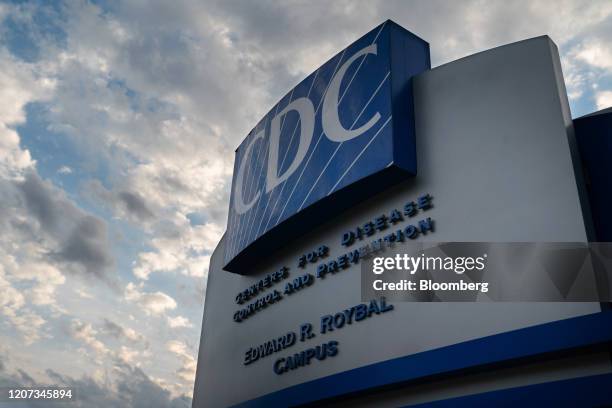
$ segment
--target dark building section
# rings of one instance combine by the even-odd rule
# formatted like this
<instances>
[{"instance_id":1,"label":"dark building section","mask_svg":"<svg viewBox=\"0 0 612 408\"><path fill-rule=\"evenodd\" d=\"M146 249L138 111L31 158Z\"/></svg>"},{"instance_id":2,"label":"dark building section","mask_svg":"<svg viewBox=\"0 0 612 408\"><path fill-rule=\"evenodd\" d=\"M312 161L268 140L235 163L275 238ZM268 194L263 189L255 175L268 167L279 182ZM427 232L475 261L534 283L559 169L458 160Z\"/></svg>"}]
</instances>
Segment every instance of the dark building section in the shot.
<instances>
[{"instance_id":1,"label":"dark building section","mask_svg":"<svg viewBox=\"0 0 612 408\"><path fill-rule=\"evenodd\" d=\"M597 241L604 242L612 242L612 108L608 108L573 120L576 138L584 169L593 221L595 228Z\"/></svg>"}]
</instances>

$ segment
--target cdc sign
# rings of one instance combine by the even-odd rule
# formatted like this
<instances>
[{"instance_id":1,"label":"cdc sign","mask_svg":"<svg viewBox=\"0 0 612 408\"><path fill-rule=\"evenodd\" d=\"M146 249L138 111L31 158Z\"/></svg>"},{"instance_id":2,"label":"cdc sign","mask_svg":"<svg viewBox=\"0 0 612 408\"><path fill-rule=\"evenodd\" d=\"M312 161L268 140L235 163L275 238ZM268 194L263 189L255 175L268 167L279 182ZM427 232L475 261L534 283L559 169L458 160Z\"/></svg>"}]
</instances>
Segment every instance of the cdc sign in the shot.
<instances>
[{"instance_id":1,"label":"cdc sign","mask_svg":"<svg viewBox=\"0 0 612 408\"><path fill-rule=\"evenodd\" d=\"M248 275L250 266L266 254L277 249L354 204L416 173L416 158L411 77L430 68L428 43L388 20L368 33L339 53L301 82L276 104L249 134L236 151L226 239L225 270Z\"/></svg>"}]
</instances>

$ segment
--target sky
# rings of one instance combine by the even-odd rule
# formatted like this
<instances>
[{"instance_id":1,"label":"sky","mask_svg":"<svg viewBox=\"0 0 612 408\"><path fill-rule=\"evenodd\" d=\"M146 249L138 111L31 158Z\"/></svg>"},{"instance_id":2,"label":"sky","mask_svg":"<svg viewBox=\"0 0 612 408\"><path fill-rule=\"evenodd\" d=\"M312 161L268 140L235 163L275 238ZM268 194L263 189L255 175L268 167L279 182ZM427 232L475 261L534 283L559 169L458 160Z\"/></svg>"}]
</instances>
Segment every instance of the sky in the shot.
<instances>
[{"instance_id":1,"label":"sky","mask_svg":"<svg viewBox=\"0 0 612 408\"><path fill-rule=\"evenodd\" d=\"M0 2L0 386L56 385L75 388L78 402L70 407L180 407L191 406L209 259L225 228L235 148L259 120L286 92L347 45L389 17L430 43L433 67L492 47L546 34L558 45L573 118L612 105L612 2L608 1L309 1L111 1Z\"/></svg>"}]
</instances>

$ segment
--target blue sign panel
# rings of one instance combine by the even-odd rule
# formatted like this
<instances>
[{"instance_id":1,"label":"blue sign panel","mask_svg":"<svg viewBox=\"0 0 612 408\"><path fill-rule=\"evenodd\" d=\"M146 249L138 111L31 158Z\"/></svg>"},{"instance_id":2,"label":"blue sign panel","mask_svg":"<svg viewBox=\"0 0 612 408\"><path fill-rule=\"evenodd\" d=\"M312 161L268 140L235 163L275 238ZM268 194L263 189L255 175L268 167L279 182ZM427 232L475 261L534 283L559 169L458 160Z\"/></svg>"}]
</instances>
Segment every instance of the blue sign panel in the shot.
<instances>
[{"instance_id":1,"label":"blue sign panel","mask_svg":"<svg viewBox=\"0 0 612 408\"><path fill-rule=\"evenodd\" d=\"M225 247L225 270L247 275L254 263L354 204L416 173L416 157L411 77L430 68L429 47L427 43L391 21L386 21L343 50L301 82L276 104L249 134L236 151Z\"/></svg>"}]
</instances>

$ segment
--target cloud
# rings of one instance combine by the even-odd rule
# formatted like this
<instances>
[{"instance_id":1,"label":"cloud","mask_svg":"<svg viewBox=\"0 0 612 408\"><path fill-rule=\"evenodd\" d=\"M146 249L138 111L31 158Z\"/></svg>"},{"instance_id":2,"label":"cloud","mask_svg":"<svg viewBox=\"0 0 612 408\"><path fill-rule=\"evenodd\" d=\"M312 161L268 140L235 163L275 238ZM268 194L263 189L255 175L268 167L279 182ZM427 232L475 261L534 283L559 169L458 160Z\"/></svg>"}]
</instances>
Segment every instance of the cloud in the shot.
<instances>
[{"instance_id":1,"label":"cloud","mask_svg":"<svg viewBox=\"0 0 612 408\"><path fill-rule=\"evenodd\" d=\"M604 86L612 81L612 48L608 43L607 39L612 33L612 29L607 32L593 33L587 38L581 41L571 49L565 58L566 74L566 80L570 97L583 96L587 96L595 102L595 108L598 110L612 106L612 89ZM600 37L607 38L604 40Z\"/></svg>"},{"instance_id":2,"label":"cloud","mask_svg":"<svg viewBox=\"0 0 612 408\"><path fill-rule=\"evenodd\" d=\"M57 171L58 174L63 174L63 175L67 174L71 174L73 171L70 167L63 165L65 166L60 167Z\"/></svg>"},{"instance_id":3,"label":"cloud","mask_svg":"<svg viewBox=\"0 0 612 408\"><path fill-rule=\"evenodd\" d=\"M176 212L172 218L168 218L163 222L155 226L155 236L150 243L153 250L142 252L138 255L138 260L133 270L134 276L145 281L152 272L178 272L184 275L201 278L207 275L210 258L210 253L222 235L222 229L215 223L206 223L202 225L192 225L186 216Z\"/></svg>"},{"instance_id":4,"label":"cloud","mask_svg":"<svg viewBox=\"0 0 612 408\"><path fill-rule=\"evenodd\" d=\"M63 219L67 218L65 214L74 212L74 207L63 198L58 190L54 190L52 186L48 183L43 182L37 174L33 173L28 173L25 180L17 185L24 198L26 207L31 215L38 220L43 229L52 233L58 233L63 226Z\"/></svg>"},{"instance_id":5,"label":"cloud","mask_svg":"<svg viewBox=\"0 0 612 408\"><path fill-rule=\"evenodd\" d=\"M149 314L160 315L169 310L174 310L177 306L176 301L171 297L161 291L151 292L144 292L139 289L142 287L137 287L134 283L130 283L126 286L125 293L125 297L128 301L137 303L141 308L144 311Z\"/></svg>"},{"instance_id":6,"label":"cloud","mask_svg":"<svg viewBox=\"0 0 612 408\"><path fill-rule=\"evenodd\" d=\"M9 316L14 314L16 310L20 309L25 303L25 298L21 292L13 287L4 274L4 268L0 267L0 292L2 295L0 298L0 307L4 316Z\"/></svg>"},{"instance_id":7,"label":"cloud","mask_svg":"<svg viewBox=\"0 0 612 408\"><path fill-rule=\"evenodd\" d=\"M140 195L126 191L122 191L118 193L118 197L124 205L127 211L134 215L140 219L148 219L154 216L153 212L148 208L144 200Z\"/></svg>"},{"instance_id":8,"label":"cloud","mask_svg":"<svg viewBox=\"0 0 612 408\"><path fill-rule=\"evenodd\" d=\"M34 379L27 373L23 370L21 369L17 369L18 377L21 382L31 387L36 385L36 383Z\"/></svg>"},{"instance_id":9,"label":"cloud","mask_svg":"<svg viewBox=\"0 0 612 408\"><path fill-rule=\"evenodd\" d=\"M121 346L119 351L118 354L118 358L125 363L130 364L134 364L136 361L136 365L140 365L137 361L137 360L141 353L137 350L124 346Z\"/></svg>"},{"instance_id":10,"label":"cloud","mask_svg":"<svg viewBox=\"0 0 612 408\"><path fill-rule=\"evenodd\" d=\"M2 70L0 70L0 110L0 122L6 124L12 124L23 123L25 120L24 106L33 100L48 100L55 86L55 81L47 75L43 67L21 61L9 53L5 48L0 47L0 58L3 62Z\"/></svg>"},{"instance_id":11,"label":"cloud","mask_svg":"<svg viewBox=\"0 0 612 408\"><path fill-rule=\"evenodd\" d=\"M39 340L42 336L41 329L46 322L40 315L33 311L28 306L26 302L26 296L23 295L21 290L17 289L11 281L14 277L7 274L7 269L11 269L11 265L2 265L0 262L0 295L0 316L9 321L13 326L22 336L25 344L29 345ZM46 303L50 292L54 290L54 283L43 282L34 287L35 292L31 294L32 298L40 303ZM30 275L33 271L29 271L27 276L35 276L38 281L40 275Z\"/></svg>"},{"instance_id":12,"label":"cloud","mask_svg":"<svg viewBox=\"0 0 612 408\"><path fill-rule=\"evenodd\" d=\"M603 91L599 92L596 92L595 95L597 109L603 109L605 108L612 107L612 91Z\"/></svg>"},{"instance_id":13,"label":"cloud","mask_svg":"<svg viewBox=\"0 0 612 408\"><path fill-rule=\"evenodd\" d=\"M612 48L608 42L604 43L598 40L591 42L587 42L581 46L576 56L579 59L595 67L608 70L612 70Z\"/></svg>"},{"instance_id":14,"label":"cloud","mask_svg":"<svg viewBox=\"0 0 612 408\"><path fill-rule=\"evenodd\" d=\"M172 408L185 407L191 406L191 399L185 396L173 398L169 392L163 389L149 378L143 371L136 367L132 367L124 365L119 367L120 372L119 379L117 383L117 394L121 396L122 402L121 406L128 406L138 408L140 407L145 408L159 406Z\"/></svg>"},{"instance_id":15,"label":"cloud","mask_svg":"<svg viewBox=\"0 0 612 408\"><path fill-rule=\"evenodd\" d=\"M29 151L20 149L19 144L19 138L16 132L6 126L6 124L0 122L0 177L8 179L20 177L22 172L26 169L30 168L35 164L31 157Z\"/></svg>"},{"instance_id":16,"label":"cloud","mask_svg":"<svg viewBox=\"0 0 612 408\"><path fill-rule=\"evenodd\" d=\"M168 324L171 328L178 328L185 327L189 328L193 327L193 324L186 318L182 316L178 316L174 317L169 317L167 318Z\"/></svg>"},{"instance_id":17,"label":"cloud","mask_svg":"<svg viewBox=\"0 0 612 408\"><path fill-rule=\"evenodd\" d=\"M19 178L25 170L32 168L35 163L28 150L21 149L19 136L13 127L26 121L24 108L26 104L35 99L42 99L47 98L53 82L41 76L32 65L21 62L12 56L4 49L0 47L0 58L2 65L0 72L0 178L11 179Z\"/></svg>"},{"instance_id":18,"label":"cloud","mask_svg":"<svg viewBox=\"0 0 612 408\"><path fill-rule=\"evenodd\" d=\"M55 294L57 287L64 284L66 280L63 274L54 266L44 262L28 262L20 265L17 269L13 270L11 278L22 283L27 280L32 284L26 292L33 305L51 305L55 306L56 302Z\"/></svg>"},{"instance_id":19,"label":"cloud","mask_svg":"<svg viewBox=\"0 0 612 408\"><path fill-rule=\"evenodd\" d=\"M100 359L109 354L110 351L105 344L98 340L96 336L98 333L91 324L82 322L78 319L74 319L71 321L70 330L71 336L76 340L80 341L89 347L96 355L96 357Z\"/></svg>"},{"instance_id":20,"label":"cloud","mask_svg":"<svg viewBox=\"0 0 612 408\"><path fill-rule=\"evenodd\" d=\"M81 265L89 273L102 279L106 278L105 274L107 269L113 264L113 258L107 244L106 225L102 220L90 215L86 215L81 218L71 232L61 250L57 255L61 261L73 262Z\"/></svg>"},{"instance_id":21,"label":"cloud","mask_svg":"<svg viewBox=\"0 0 612 408\"><path fill-rule=\"evenodd\" d=\"M148 342L144 336L133 329L128 327L124 327L106 318L103 319L102 331L107 334L117 339L125 339L133 343L141 343L145 344L145 347L148 347Z\"/></svg>"},{"instance_id":22,"label":"cloud","mask_svg":"<svg viewBox=\"0 0 612 408\"><path fill-rule=\"evenodd\" d=\"M87 291L81 288L77 288L76 290L75 288L75 293L80 297L84 299L93 299L93 295Z\"/></svg>"},{"instance_id":23,"label":"cloud","mask_svg":"<svg viewBox=\"0 0 612 408\"><path fill-rule=\"evenodd\" d=\"M85 194L109 209L119 218L132 221L146 226L150 221L154 221L155 214L145 199L141 194L125 190L110 190L103 186L99 180L90 180L84 184L84 189Z\"/></svg>"},{"instance_id":24,"label":"cloud","mask_svg":"<svg viewBox=\"0 0 612 408\"><path fill-rule=\"evenodd\" d=\"M28 172L23 181L18 182L16 186L21 195L27 211L32 218L37 221L41 230L57 247L50 255L55 261L73 266L67 270L88 277L95 277L110 283L112 279L109 269L113 266L114 259L110 249L107 237L106 222L82 211L66 198L64 193L47 181L43 181L35 172Z\"/></svg>"},{"instance_id":25,"label":"cloud","mask_svg":"<svg viewBox=\"0 0 612 408\"><path fill-rule=\"evenodd\" d=\"M41 339L42 337L41 330L46 321L38 314L25 307L20 313L11 313L10 309L4 316L8 321L12 323L17 330L21 335L26 345L29 345Z\"/></svg>"},{"instance_id":26,"label":"cloud","mask_svg":"<svg viewBox=\"0 0 612 408\"><path fill-rule=\"evenodd\" d=\"M69 135L93 163L108 159L113 164L108 167L115 185L107 192L117 214L146 224L155 215L163 216L165 211L186 213L198 211L214 215L215 220L224 217L228 190L227 183L232 171L232 152L222 135L239 134L227 128L244 121L226 121L229 115L240 117L245 112L234 108L239 101L245 100L244 90L259 92L256 88L222 87L211 72L214 62L216 73L225 74L238 57L219 47L214 28L202 24L201 18L208 20L204 7L194 4L168 10L162 1L150 6L164 9L163 30L150 26L158 17L141 8L122 4L112 13L103 13L96 5L79 3L67 9L68 16L63 27L67 34L67 47L56 55L49 56L58 85L49 103L48 118L50 128ZM186 19L199 30L212 31L213 39L201 42L199 34L177 36ZM199 18L194 21L191 7L195 7ZM159 60L151 61L153 55L159 56ZM142 21L143 12L150 16Z\"/></svg>"},{"instance_id":27,"label":"cloud","mask_svg":"<svg viewBox=\"0 0 612 408\"><path fill-rule=\"evenodd\" d=\"M23 172L33 168L35 162L32 158L29 151L21 148L19 134L14 130L15 126L24 123L26 118L24 107L33 100L48 100L56 84L46 73L44 69L21 61L10 54L4 47L0 47L0 61L2 61L2 69L0 69L0 178L11 180L22 178ZM8 6L3 12L8 14Z\"/></svg>"},{"instance_id":28,"label":"cloud","mask_svg":"<svg viewBox=\"0 0 612 408\"><path fill-rule=\"evenodd\" d=\"M145 356L150 356L150 351L147 351L149 344L148 340L141 334L130 328L125 328L107 319L103 319L103 324L99 330L95 329L92 324L83 322L75 318L70 323L69 333L72 338L84 344L89 350L93 351L93 355L89 355L86 350L82 350L81 354L91 357L94 363L103 367L110 363L114 364L123 363L140 366ZM133 345L145 346L138 349L122 344L114 348L100 339L100 334L105 334L112 337L117 340L126 341Z\"/></svg>"},{"instance_id":29,"label":"cloud","mask_svg":"<svg viewBox=\"0 0 612 408\"><path fill-rule=\"evenodd\" d=\"M125 333L125 331L123 327L105 318L103 322L103 326L102 327L103 331L112 336L118 338L124 337Z\"/></svg>"},{"instance_id":30,"label":"cloud","mask_svg":"<svg viewBox=\"0 0 612 408\"><path fill-rule=\"evenodd\" d=\"M166 343L167 350L175 354L181 358L182 362L182 366L178 369L176 373L179 377L185 381L193 382L195 378L197 363L196 359L190 354L186 345L183 341L173 340Z\"/></svg>"}]
</instances>

